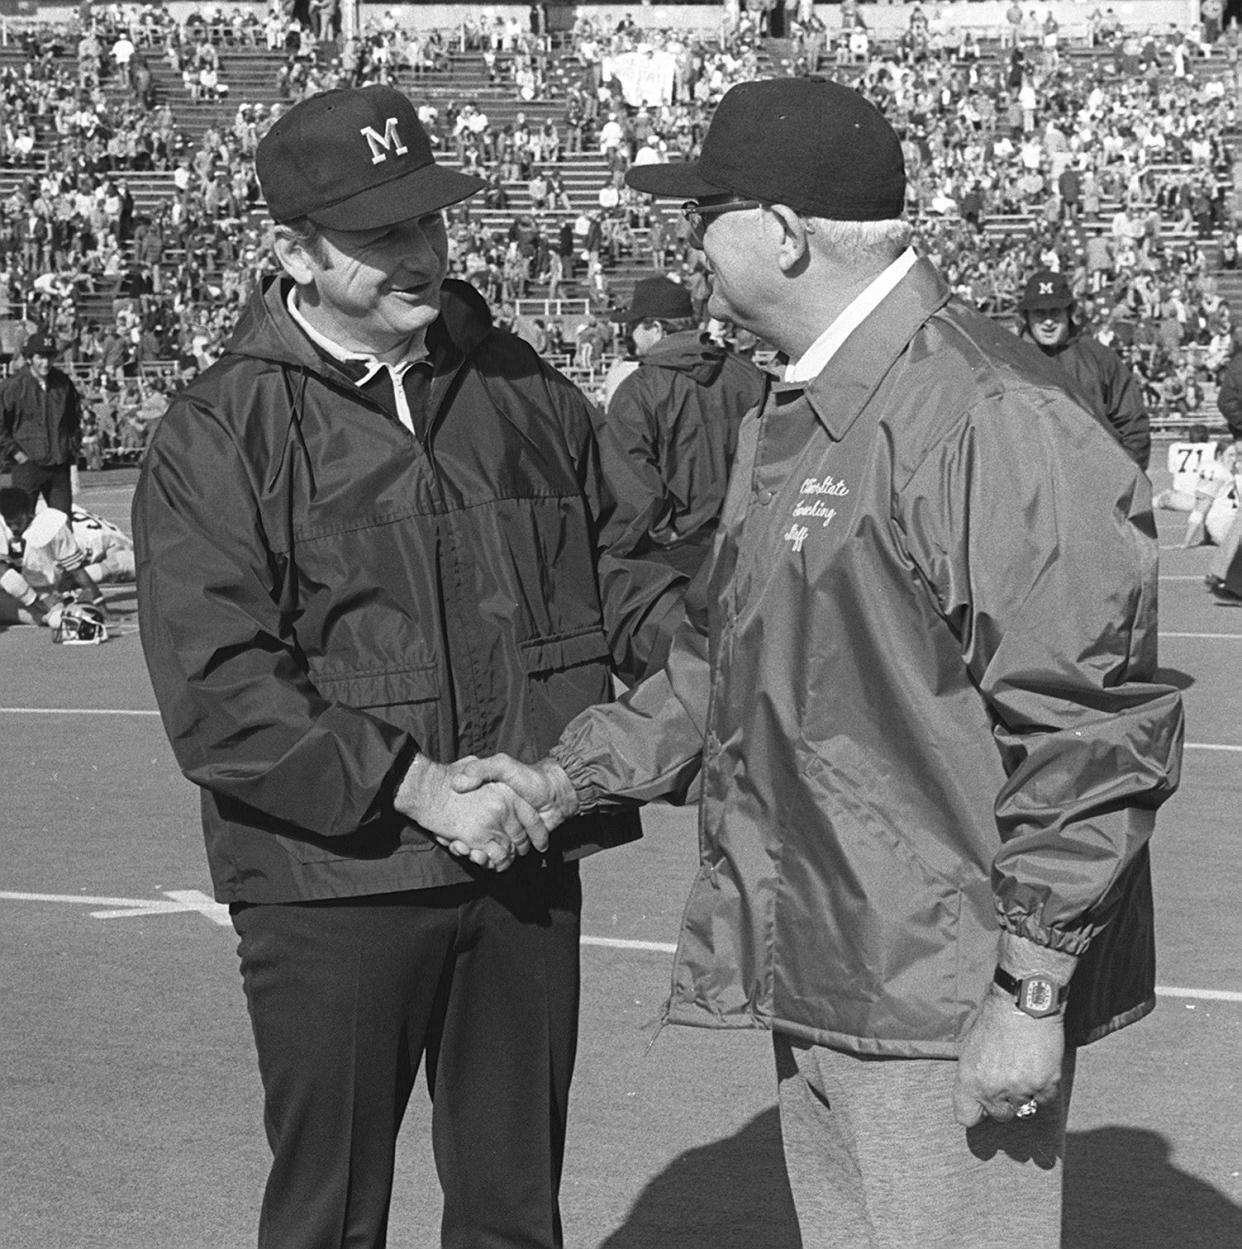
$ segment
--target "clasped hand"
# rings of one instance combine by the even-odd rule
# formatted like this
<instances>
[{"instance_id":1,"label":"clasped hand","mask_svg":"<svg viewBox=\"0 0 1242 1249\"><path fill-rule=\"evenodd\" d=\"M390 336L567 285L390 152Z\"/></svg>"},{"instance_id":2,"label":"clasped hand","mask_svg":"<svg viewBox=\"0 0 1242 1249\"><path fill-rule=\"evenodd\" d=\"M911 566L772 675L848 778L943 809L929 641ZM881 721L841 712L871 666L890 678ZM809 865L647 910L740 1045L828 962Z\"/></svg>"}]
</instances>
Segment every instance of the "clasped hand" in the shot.
<instances>
[{"instance_id":1,"label":"clasped hand","mask_svg":"<svg viewBox=\"0 0 1242 1249\"><path fill-rule=\"evenodd\" d=\"M420 755L412 763L395 796L394 807L432 834L449 852L496 871L506 870L518 856L547 848L549 832L577 809L577 800L565 773L549 759L535 765L525 765L507 755L496 755L484 760L471 755L449 765L432 762Z\"/></svg>"}]
</instances>

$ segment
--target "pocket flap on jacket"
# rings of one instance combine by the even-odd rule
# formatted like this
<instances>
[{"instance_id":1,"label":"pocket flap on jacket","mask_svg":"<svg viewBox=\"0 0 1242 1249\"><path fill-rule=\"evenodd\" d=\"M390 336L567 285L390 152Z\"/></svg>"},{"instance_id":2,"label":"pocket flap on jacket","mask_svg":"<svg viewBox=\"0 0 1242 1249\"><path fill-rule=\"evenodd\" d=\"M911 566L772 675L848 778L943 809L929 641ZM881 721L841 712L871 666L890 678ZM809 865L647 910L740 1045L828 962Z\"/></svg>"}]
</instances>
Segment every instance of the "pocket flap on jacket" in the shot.
<instances>
[{"instance_id":1,"label":"pocket flap on jacket","mask_svg":"<svg viewBox=\"0 0 1242 1249\"><path fill-rule=\"evenodd\" d=\"M439 692L438 669L434 664L420 668L377 672L334 672L328 674L312 671L311 678L323 697L350 707L360 708L397 705L437 699Z\"/></svg>"},{"instance_id":2,"label":"pocket flap on jacket","mask_svg":"<svg viewBox=\"0 0 1242 1249\"><path fill-rule=\"evenodd\" d=\"M552 638L535 639L521 644L521 652L527 673L563 670L579 664L607 659L610 653L606 637L600 628L592 628L583 632Z\"/></svg>"}]
</instances>

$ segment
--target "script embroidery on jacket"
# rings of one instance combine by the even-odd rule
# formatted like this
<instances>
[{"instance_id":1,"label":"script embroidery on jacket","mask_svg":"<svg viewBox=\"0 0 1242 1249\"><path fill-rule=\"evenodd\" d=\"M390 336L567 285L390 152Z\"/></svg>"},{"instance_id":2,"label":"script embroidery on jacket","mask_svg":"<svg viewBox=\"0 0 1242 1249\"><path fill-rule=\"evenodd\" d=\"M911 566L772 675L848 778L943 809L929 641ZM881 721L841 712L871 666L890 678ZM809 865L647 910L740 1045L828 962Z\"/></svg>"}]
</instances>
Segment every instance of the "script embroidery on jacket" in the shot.
<instances>
[{"instance_id":1,"label":"script embroidery on jacket","mask_svg":"<svg viewBox=\"0 0 1242 1249\"><path fill-rule=\"evenodd\" d=\"M795 553L800 552L810 532L806 525L797 523L800 519L815 519L821 521L821 528L827 528L837 515L837 509L829 506L821 496L842 498L850 494L849 486L842 480L827 476L823 478L808 478L803 481L799 493L801 497L792 509L791 514L795 521L782 537L791 544ZM805 496L816 496L809 499Z\"/></svg>"}]
</instances>

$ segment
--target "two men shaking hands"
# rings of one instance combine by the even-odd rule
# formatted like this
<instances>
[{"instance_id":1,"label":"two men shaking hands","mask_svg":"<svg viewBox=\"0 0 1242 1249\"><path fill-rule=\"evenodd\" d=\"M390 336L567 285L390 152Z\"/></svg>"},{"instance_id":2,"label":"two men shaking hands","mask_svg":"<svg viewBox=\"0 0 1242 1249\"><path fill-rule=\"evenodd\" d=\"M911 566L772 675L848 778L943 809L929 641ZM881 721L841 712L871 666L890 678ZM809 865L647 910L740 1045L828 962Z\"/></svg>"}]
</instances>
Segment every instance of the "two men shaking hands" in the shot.
<instances>
[{"instance_id":1,"label":"two men shaking hands","mask_svg":"<svg viewBox=\"0 0 1242 1249\"><path fill-rule=\"evenodd\" d=\"M544 851L550 832L579 810L579 801L567 773L550 757L530 766L502 753L485 758L468 756L452 764L435 763L419 753L410 766L393 800L397 810L431 833L448 851L481 866L501 872L532 849Z\"/></svg>"}]
</instances>

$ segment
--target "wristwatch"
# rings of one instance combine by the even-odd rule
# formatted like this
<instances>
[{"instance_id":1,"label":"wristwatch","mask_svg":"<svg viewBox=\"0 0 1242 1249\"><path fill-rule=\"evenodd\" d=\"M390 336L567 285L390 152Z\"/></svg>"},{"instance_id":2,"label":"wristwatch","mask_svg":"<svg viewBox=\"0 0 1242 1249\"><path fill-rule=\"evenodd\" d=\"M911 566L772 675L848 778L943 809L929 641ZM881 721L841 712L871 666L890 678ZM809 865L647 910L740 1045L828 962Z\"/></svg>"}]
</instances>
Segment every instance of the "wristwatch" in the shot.
<instances>
[{"instance_id":1,"label":"wristwatch","mask_svg":"<svg viewBox=\"0 0 1242 1249\"><path fill-rule=\"evenodd\" d=\"M993 982L1006 993L1012 996L1018 1009L1034 1018L1041 1018L1060 1013L1068 996L1068 985L1059 985L1049 977L1037 974L1018 979L999 966L994 971Z\"/></svg>"}]
</instances>

